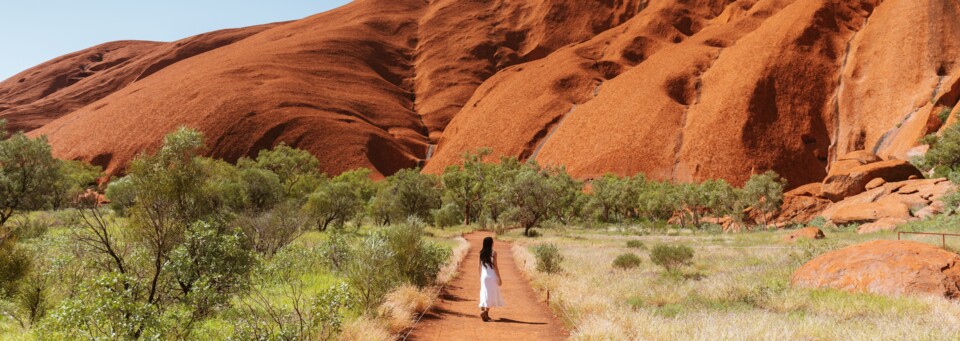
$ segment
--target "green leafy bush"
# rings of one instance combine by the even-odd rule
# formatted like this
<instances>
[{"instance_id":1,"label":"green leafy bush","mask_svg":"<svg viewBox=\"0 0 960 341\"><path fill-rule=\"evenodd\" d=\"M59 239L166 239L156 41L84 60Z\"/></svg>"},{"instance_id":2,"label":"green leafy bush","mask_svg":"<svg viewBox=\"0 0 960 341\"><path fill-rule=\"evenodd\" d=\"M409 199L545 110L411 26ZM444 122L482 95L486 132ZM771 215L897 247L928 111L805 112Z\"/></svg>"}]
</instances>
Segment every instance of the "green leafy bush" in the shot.
<instances>
[{"instance_id":1,"label":"green leafy bush","mask_svg":"<svg viewBox=\"0 0 960 341\"><path fill-rule=\"evenodd\" d=\"M685 245L671 245L659 244L654 247L650 254L651 261L655 264L663 267L668 271L674 271L678 270L684 266L690 265L694 255L694 251L689 247Z\"/></svg>"},{"instance_id":2,"label":"green leafy bush","mask_svg":"<svg viewBox=\"0 0 960 341\"><path fill-rule=\"evenodd\" d=\"M635 254L631 253L625 253L618 256L613 262L613 267L619 269L630 269L638 267L642 262L641 258Z\"/></svg>"},{"instance_id":3,"label":"green leafy bush","mask_svg":"<svg viewBox=\"0 0 960 341\"><path fill-rule=\"evenodd\" d=\"M628 248L645 249L647 248L645 244L642 241L638 240L630 240L625 243Z\"/></svg>"},{"instance_id":4,"label":"green leafy bush","mask_svg":"<svg viewBox=\"0 0 960 341\"><path fill-rule=\"evenodd\" d=\"M563 261L563 257L560 253L559 249L555 244L549 243L541 244L532 247L531 250L535 257L537 262L537 270L546 273L557 273L562 270L561 265Z\"/></svg>"}]
</instances>

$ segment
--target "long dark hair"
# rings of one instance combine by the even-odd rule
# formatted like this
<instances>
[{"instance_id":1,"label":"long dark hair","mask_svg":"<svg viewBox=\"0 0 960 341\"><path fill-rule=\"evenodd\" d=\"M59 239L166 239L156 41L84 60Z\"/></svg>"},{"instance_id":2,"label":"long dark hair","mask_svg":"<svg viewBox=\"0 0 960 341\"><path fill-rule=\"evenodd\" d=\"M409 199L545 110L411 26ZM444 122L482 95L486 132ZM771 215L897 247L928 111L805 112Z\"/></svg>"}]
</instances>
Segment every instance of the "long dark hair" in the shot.
<instances>
[{"instance_id":1,"label":"long dark hair","mask_svg":"<svg viewBox=\"0 0 960 341\"><path fill-rule=\"evenodd\" d=\"M493 267L492 255L493 251L493 243L494 241L492 237L485 237L482 244L482 248L479 256L481 265L487 266L491 268Z\"/></svg>"}]
</instances>

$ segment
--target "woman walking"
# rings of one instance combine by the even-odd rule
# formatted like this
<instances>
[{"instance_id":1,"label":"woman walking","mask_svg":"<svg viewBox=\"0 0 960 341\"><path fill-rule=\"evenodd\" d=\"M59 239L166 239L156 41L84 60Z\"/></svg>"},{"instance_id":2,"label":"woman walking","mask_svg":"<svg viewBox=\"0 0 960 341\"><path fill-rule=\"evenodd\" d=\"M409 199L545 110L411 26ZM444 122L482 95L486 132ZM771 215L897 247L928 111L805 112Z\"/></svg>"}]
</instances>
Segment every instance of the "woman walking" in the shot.
<instances>
[{"instance_id":1,"label":"woman walking","mask_svg":"<svg viewBox=\"0 0 960 341\"><path fill-rule=\"evenodd\" d=\"M500 292L500 288L502 281L497 263L497 255L493 248L493 237L485 237L479 257L480 261L480 291L479 306L481 310L480 316L484 322L490 321L489 311L491 307L501 307L505 305Z\"/></svg>"}]
</instances>

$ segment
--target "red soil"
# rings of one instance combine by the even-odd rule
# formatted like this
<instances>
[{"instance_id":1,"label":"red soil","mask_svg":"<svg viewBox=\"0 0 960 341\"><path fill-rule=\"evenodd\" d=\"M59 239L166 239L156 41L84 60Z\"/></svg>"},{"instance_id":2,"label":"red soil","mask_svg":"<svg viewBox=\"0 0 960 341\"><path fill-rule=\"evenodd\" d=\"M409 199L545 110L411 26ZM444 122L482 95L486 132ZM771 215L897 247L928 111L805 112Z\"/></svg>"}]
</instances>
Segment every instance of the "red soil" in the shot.
<instances>
[{"instance_id":1,"label":"red soil","mask_svg":"<svg viewBox=\"0 0 960 341\"><path fill-rule=\"evenodd\" d=\"M462 263L458 277L447 286L440 299L434 306L414 328L408 340L563 340L568 337L561 324L551 313L544 303L539 302L538 297L523 278L513 258L510 244L498 241L494 244L503 281L502 291L507 307L492 308L490 314L494 321L484 323L479 317L478 299L480 287L479 268L479 251L483 238L493 234L478 232L464 236L473 246Z\"/></svg>"},{"instance_id":2,"label":"red soil","mask_svg":"<svg viewBox=\"0 0 960 341\"><path fill-rule=\"evenodd\" d=\"M292 22L204 35L176 43L117 42L50 61L0 84L0 116L13 122L12 127L48 135L58 157L94 161L116 174L138 153L156 148L165 133L183 124L207 133L210 155L233 160L282 141L315 153L328 174L368 166L377 176L424 164L426 172L438 172L475 148L492 147L495 153L553 165L566 165L573 175L586 179L610 172L625 174L644 172L653 178L686 181L721 177L739 185L753 173L773 169L786 177L792 186L822 181L829 164L852 150L870 150L885 158L904 159L919 137L944 127L936 114L960 101L960 44L954 39L960 32L960 2L925 0L792 0L592 1L562 0L511 1L405 0L358 0L335 10ZM432 145L437 145L432 159L425 160Z\"/></svg>"}]
</instances>

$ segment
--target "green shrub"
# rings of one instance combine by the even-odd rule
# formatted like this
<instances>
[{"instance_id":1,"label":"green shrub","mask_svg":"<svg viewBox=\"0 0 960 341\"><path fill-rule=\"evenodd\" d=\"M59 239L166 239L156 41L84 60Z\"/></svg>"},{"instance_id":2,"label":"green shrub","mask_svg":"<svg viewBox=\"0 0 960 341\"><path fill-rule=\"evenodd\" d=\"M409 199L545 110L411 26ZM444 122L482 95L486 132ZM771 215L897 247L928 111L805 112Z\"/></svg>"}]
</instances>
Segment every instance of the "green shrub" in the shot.
<instances>
[{"instance_id":1,"label":"green shrub","mask_svg":"<svg viewBox=\"0 0 960 341\"><path fill-rule=\"evenodd\" d=\"M663 267L668 271L674 271L678 270L682 267L691 264L694 252L691 248L685 245L667 245L661 244L655 246L652 250L650 254L651 261L655 264Z\"/></svg>"},{"instance_id":2,"label":"green shrub","mask_svg":"<svg viewBox=\"0 0 960 341\"><path fill-rule=\"evenodd\" d=\"M376 307L385 295L400 282L395 259L396 255L390 246L388 238L382 233L375 233L351 247L349 260L344 272L348 284L356 295L357 303L364 309L368 311Z\"/></svg>"},{"instance_id":3,"label":"green shrub","mask_svg":"<svg viewBox=\"0 0 960 341\"><path fill-rule=\"evenodd\" d=\"M953 107L944 107L938 112L937 116L941 122L941 123L945 123L950 116L951 112L953 111Z\"/></svg>"},{"instance_id":4,"label":"green shrub","mask_svg":"<svg viewBox=\"0 0 960 341\"><path fill-rule=\"evenodd\" d=\"M642 241L638 240L628 240L626 244L627 247L630 248L642 249L646 249L646 246Z\"/></svg>"},{"instance_id":5,"label":"green shrub","mask_svg":"<svg viewBox=\"0 0 960 341\"><path fill-rule=\"evenodd\" d=\"M560 253L559 249L556 245L549 243L537 245L531 248L531 252L534 254L537 262L537 270L546 273L557 273L561 271L561 264L563 260L563 256Z\"/></svg>"},{"instance_id":6,"label":"green shrub","mask_svg":"<svg viewBox=\"0 0 960 341\"><path fill-rule=\"evenodd\" d=\"M460 209L456 204L448 203L443 205L440 209L436 209L431 211L434 227L442 228L459 225L463 222L462 214Z\"/></svg>"},{"instance_id":7,"label":"green shrub","mask_svg":"<svg viewBox=\"0 0 960 341\"><path fill-rule=\"evenodd\" d=\"M23 216L11 222L13 235L14 235L20 240L27 240L41 237L47 233L52 228L57 224L55 218L48 214L44 213L40 213L35 215L29 214Z\"/></svg>"},{"instance_id":8,"label":"green shrub","mask_svg":"<svg viewBox=\"0 0 960 341\"><path fill-rule=\"evenodd\" d=\"M388 243L395 257L394 261L400 273L401 279L417 286L422 287L432 284L443 265L449 257L450 251L442 246L424 239L424 225L416 219L409 219L407 223L391 227L385 231Z\"/></svg>"},{"instance_id":9,"label":"green shrub","mask_svg":"<svg viewBox=\"0 0 960 341\"><path fill-rule=\"evenodd\" d=\"M613 262L613 267L619 269L630 269L638 267L642 261L640 257L635 254L631 253L625 253L618 256Z\"/></svg>"}]
</instances>

